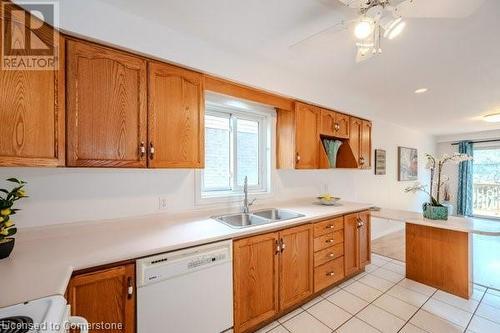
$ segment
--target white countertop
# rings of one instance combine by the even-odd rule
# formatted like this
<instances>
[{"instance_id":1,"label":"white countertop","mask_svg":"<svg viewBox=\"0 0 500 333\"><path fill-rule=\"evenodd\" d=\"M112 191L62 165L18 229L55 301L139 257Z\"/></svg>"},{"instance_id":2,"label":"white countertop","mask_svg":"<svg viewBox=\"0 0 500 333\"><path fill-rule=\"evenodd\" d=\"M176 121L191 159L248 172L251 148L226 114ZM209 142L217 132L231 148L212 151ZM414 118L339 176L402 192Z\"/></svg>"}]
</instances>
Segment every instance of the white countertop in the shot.
<instances>
[{"instance_id":1,"label":"white countertop","mask_svg":"<svg viewBox=\"0 0 500 333\"><path fill-rule=\"evenodd\" d=\"M312 200L269 204L261 208L276 207L288 209L304 214L303 218L240 229L231 228L207 217L228 212L228 211L202 211L172 215L164 214L122 219L69 224L21 230L17 236L14 250L10 257L0 261L0 307L3 307L47 296L64 294L73 271L146 256L216 241L240 237L279 229L303 223L307 221L347 214L368 209L373 205L359 203L341 202L339 206L324 206L312 204Z\"/></svg>"},{"instance_id":2,"label":"white countertop","mask_svg":"<svg viewBox=\"0 0 500 333\"><path fill-rule=\"evenodd\" d=\"M444 221L440 220L431 220L423 217L422 213L410 212L410 211L387 209L384 208L379 211L372 211L371 214L374 217L383 218L391 220L421 225L450 230L476 234L495 236L500 236L500 222L476 218L470 218L453 216L449 216L448 220Z\"/></svg>"}]
</instances>

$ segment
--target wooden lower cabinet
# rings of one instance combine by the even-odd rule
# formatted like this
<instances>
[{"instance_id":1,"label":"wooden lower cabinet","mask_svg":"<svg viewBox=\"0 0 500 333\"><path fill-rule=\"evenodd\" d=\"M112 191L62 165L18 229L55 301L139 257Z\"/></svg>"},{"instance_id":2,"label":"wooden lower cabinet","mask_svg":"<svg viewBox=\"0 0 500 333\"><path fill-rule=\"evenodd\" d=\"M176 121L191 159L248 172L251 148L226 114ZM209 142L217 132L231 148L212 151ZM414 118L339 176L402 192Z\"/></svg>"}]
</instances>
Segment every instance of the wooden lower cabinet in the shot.
<instances>
[{"instance_id":1,"label":"wooden lower cabinet","mask_svg":"<svg viewBox=\"0 0 500 333\"><path fill-rule=\"evenodd\" d=\"M264 321L271 318L277 314L279 310L279 285L278 287L279 279L278 273L279 267L279 234L275 232L234 241L233 246L234 312L234 329L235 333L248 331L253 327Z\"/></svg>"},{"instance_id":2,"label":"wooden lower cabinet","mask_svg":"<svg viewBox=\"0 0 500 333\"><path fill-rule=\"evenodd\" d=\"M94 329L89 330L89 332L124 333L132 333L136 331L135 326L135 264L128 264L98 271L74 276L69 283L68 292L68 301L71 306L71 311L72 315L82 316L88 320L88 322L95 325ZM103 323L106 324L110 323L119 325L122 329L102 329L97 327Z\"/></svg>"},{"instance_id":3,"label":"wooden lower cabinet","mask_svg":"<svg viewBox=\"0 0 500 333\"><path fill-rule=\"evenodd\" d=\"M279 261L280 289L280 309L285 309L291 307L312 294L313 290L313 262L312 239L312 229L310 224L280 231L280 240L281 252Z\"/></svg>"},{"instance_id":4,"label":"wooden lower cabinet","mask_svg":"<svg viewBox=\"0 0 500 333\"><path fill-rule=\"evenodd\" d=\"M365 265L369 264L371 260L370 231L370 213L367 211L363 212L351 214L345 216L344 239L344 244L345 272L346 276L350 275L364 268Z\"/></svg>"},{"instance_id":5,"label":"wooden lower cabinet","mask_svg":"<svg viewBox=\"0 0 500 333\"><path fill-rule=\"evenodd\" d=\"M285 310L301 302L313 293L312 225L308 224L278 232L261 235L238 240L233 243L234 259L234 332L251 332L255 327L277 315L281 311Z\"/></svg>"},{"instance_id":6,"label":"wooden lower cabinet","mask_svg":"<svg viewBox=\"0 0 500 333\"><path fill-rule=\"evenodd\" d=\"M344 272L344 262L343 257L340 257L315 268L314 273L314 288L315 292L321 291L326 288L343 279L345 275Z\"/></svg>"}]
</instances>

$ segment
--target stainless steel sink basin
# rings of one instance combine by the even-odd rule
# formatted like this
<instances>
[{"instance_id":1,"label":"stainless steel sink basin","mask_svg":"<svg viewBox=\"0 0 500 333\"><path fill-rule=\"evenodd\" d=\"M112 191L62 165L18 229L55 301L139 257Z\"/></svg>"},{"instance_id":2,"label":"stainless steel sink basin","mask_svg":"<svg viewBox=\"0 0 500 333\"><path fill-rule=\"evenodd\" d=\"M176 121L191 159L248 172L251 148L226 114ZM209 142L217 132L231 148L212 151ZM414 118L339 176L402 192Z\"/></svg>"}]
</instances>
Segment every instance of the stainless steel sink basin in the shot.
<instances>
[{"instance_id":1,"label":"stainless steel sink basin","mask_svg":"<svg viewBox=\"0 0 500 333\"><path fill-rule=\"evenodd\" d=\"M297 218L302 217L306 216L305 215L291 211L288 210L272 208L273 209L269 209L253 212L254 215L268 219L274 221L283 221Z\"/></svg>"},{"instance_id":2,"label":"stainless steel sink basin","mask_svg":"<svg viewBox=\"0 0 500 333\"><path fill-rule=\"evenodd\" d=\"M258 211L251 213L242 213L225 215L212 217L214 219L231 227L236 228L241 228L248 227L270 223L281 221L289 220L305 216L305 215L297 213L292 211L273 208L274 209L267 209Z\"/></svg>"},{"instance_id":3,"label":"stainless steel sink basin","mask_svg":"<svg viewBox=\"0 0 500 333\"><path fill-rule=\"evenodd\" d=\"M270 220L262 217L251 214L240 213L238 214L226 215L214 217L213 218L218 221L226 224L232 227L236 228L240 228L264 224L271 222Z\"/></svg>"}]
</instances>

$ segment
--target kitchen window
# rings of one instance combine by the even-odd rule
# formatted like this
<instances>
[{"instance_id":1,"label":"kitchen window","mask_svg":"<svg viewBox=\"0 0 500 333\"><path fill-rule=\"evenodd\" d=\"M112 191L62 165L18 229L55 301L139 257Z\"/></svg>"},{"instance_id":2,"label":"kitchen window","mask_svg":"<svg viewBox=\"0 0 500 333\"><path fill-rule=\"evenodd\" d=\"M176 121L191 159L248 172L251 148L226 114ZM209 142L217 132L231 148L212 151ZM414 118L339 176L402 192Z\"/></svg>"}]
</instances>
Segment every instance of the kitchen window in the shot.
<instances>
[{"instance_id":1,"label":"kitchen window","mask_svg":"<svg viewBox=\"0 0 500 333\"><path fill-rule=\"evenodd\" d=\"M201 198L214 197L238 196L242 193L245 176L247 177L249 192L256 193L264 193L269 191L270 150L269 145L270 130L269 126L271 113L243 103L237 105L245 105L246 109L211 103L207 103L205 114L205 167L200 176Z\"/></svg>"},{"instance_id":2,"label":"kitchen window","mask_svg":"<svg viewBox=\"0 0 500 333\"><path fill-rule=\"evenodd\" d=\"M500 146L475 146L474 147L473 174L473 215L478 216L492 218L500 218Z\"/></svg>"}]
</instances>

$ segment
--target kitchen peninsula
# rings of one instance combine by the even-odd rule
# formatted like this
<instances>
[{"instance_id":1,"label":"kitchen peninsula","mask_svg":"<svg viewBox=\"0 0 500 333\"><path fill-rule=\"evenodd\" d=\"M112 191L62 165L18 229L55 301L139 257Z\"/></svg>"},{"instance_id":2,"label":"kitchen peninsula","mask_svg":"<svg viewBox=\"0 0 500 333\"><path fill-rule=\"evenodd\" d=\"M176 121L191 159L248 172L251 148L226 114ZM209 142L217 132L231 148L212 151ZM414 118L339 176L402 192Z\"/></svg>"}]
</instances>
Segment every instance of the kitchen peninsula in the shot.
<instances>
[{"instance_id":1,"label":"kitchen peninsula","mask_svg":"<svg viewBox=\"0 0 500 333\"><path fill-rule=\"evenodd\" d=\"M406 277L413 280L435 287L461 297L469 299L472 293L472 234L500 236L500 226L480 219L450 216L447 221L438 221L426 219L419 213L400 210L383 209L371 212L373 217L406 223Z\"/></svg>"}]
</instances>

